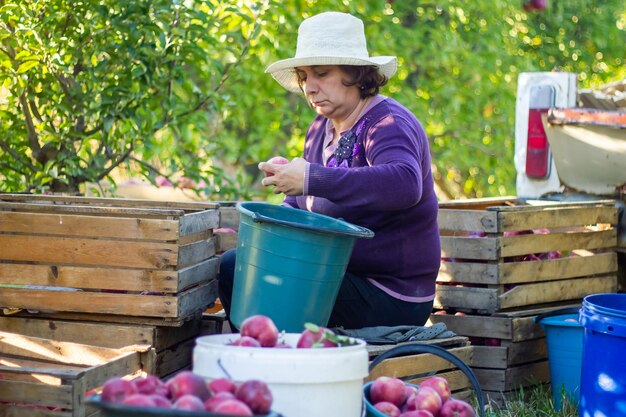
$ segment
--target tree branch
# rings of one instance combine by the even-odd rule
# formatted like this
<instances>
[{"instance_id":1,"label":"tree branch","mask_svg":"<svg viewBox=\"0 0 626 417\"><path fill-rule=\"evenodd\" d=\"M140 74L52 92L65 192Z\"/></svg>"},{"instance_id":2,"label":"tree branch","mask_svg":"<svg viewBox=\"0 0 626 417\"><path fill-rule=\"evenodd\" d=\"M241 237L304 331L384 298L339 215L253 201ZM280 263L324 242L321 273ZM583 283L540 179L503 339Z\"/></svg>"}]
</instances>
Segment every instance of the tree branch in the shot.
<instances>
[{"instance_id":1,"label":"tree branch","mask_svg":"<svg viewBox=\"0 0 626 417\"><path fill-rule=\"evenodd\" d=\"M2 149L23 165L28 167L31 171L36 172L39 170L29 162L31 161L26 160L21 156L24 156L20 154L15 150L8 145L8 143L3 140L0 140L0 148Z\"/></svg>"}]
</instances>

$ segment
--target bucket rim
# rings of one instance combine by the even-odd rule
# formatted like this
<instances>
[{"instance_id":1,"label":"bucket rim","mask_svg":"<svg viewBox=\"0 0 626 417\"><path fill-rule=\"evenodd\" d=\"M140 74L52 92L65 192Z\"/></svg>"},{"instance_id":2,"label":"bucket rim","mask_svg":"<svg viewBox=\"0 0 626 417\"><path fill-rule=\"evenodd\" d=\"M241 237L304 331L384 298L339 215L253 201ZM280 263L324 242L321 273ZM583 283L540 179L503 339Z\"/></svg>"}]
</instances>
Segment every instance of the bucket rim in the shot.
<instances>
[{"instance_id":1,"label":"bucket rim","mask_svg":"<svg viewBox=\"0 0 626 417\"><path fill-rule=\"evenodd\" d=\"M342 219L336 218L318 213L286 206L282 206L263 202L238 202L236 205L237 210L251 218L253 222L275 224L292 228L305 230L316 233L323 234L330 234L370 239L374 237L374 232L369 229L346 221ZM341 225L344 229L333 228L320 226L315 226L284 220L272 218L254 211L246 206L256 206L271 207L278 210L296 210L301 211L308 216L313 217L329 222Z\"/></svg>"},{"instance_id":2,"label":"bucket rim","mask_svg":"<svg viewBox=\"0 0 626 417\"><path fill-rule=\"evenodd\" d=\"M559 327L571 327L580 328L583 326L579 322L578 318L578 314L564 314L562 315L553 316L547 317L542 319L539 323L544 326ZM575 321L571 321L570 319L575 319Z\"/></svg>"}]
</instances>

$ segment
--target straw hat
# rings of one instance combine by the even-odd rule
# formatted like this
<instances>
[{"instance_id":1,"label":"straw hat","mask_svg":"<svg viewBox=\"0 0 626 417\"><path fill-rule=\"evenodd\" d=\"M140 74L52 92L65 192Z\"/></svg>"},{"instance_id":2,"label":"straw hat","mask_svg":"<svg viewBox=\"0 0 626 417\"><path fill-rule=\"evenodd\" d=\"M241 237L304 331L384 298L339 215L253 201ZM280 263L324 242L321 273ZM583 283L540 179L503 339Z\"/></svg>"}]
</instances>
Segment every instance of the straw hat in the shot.
<instances>
[{"instance_id":1,"label":"straw hat","mask_svg":"<svg viewBox=\"0 0 626 417\"><path fill-rule=\"evenodd\" d=\"M389 78L393 76L397 69L397 60L395 56L382 56L370 57L367 49L363 21L349 14L336 12L325 12L304 20L299 27L295 57L278 61L268 66L264 72L271 74L276 81L289 91L298 93L302 92L299 86L297 77L294 68L299 66L332 65L376 66L381 74Z\"/></svg>"}]
</instances>

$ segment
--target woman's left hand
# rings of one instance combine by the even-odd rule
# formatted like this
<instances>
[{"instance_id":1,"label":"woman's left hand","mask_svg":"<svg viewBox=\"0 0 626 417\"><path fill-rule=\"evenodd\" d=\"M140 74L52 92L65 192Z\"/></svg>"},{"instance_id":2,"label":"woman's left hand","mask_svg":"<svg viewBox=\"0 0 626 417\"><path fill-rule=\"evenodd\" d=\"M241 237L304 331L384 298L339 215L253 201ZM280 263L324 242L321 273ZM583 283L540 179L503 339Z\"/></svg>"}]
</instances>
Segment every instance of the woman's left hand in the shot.
<instances>
[{"instance_id":1,"label":"woman's left hand","mask_svg":"<svg viewBox=\"0 0 626 417\"><path fill-rule=\"evenodd\" d=\"M262 162L258 164L258 168L264 172L273 174L262 179L262 186L274 186L273 193L277 194L282 193L289 195L293 195L297 196L303 194L305 172L308 162L301 158L295 158L287 164L273 164L266 162Z\"/></svg>"}]
</instances>

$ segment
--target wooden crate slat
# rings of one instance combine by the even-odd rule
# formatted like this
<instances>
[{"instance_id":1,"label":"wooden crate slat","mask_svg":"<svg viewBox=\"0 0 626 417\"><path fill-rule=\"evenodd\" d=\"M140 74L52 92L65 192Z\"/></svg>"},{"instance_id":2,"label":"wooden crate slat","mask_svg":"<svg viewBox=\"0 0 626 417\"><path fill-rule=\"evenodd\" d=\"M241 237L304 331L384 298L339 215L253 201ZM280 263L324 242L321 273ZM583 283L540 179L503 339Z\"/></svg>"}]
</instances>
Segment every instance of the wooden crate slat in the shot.
<instances>
[{"instance_id":1,"label":"wooden crate slat","mask_svg":"<svg viewBox=\"0 0 626 417\"><path fill-rule=\"evenodd\" d=\"M0 316L0 331L64 342L72 342L82 344L88 344L108 348L118 349L133 345L155 345L154 336L154 326L130 325L111 323L107 323L31 318L9 316L5 317ZM116 337L111 337L112 333Z\"/></svg>"},{"instance_id":2,"label":"wooden crate slat","mask_svg":"<svg viewBox=\"0 0 626 417\"><path fill-rule=\"evenodd\" d=\"M123 267L157 269L175 267L178 261L178 248L177 244L147 242L120 241L42 236L32 236L0 234L0 260L22 262L36 262L85 265L105 265Z\"/></svg>"},{"instance_id":3,"label":"wooden crate slat","mask_svg":"<svg viewBox=\"0 0 626 417\"><path fill-rule=\"evenodd\" d=\"M116 358L101 364L93 366L86 370L82 378L87 390L102 386L108 379L125 375L133 375L151 368L144 368L144 363L149 363L153 360L149 357L154 355L154 351L140 352L134 352L130 351L123 354Z\"/></svg>"},{"instance_id":4,"label":"wooden crate slat","mask_svg":"<svg viewBox=\"0 0 626 417\"><path fill-rule=\"evenodd\" d=\"M54 205L81 205L101 207L117 207L140 208L150 207L153 208L170 208L192 210L199 210L214 209L219 207L219 203L209 202L170 201L143 199L119 198L88 197L78 196L48 195L31 194L0 194L0 201L8 201L26 203L32 203Z\"/></svg>"},{"instance_id":5,"label":"wooden crate slat","mask_svg":"<svg viewBox=\"0 0 626 417\"><path fill-rule=\"evenodd\" d=\"M499 213L500 231L525 230L549 228L558 228L597 224L617 224L618 220L618 214L614 207L604 206L599 206L587 207L578 204L572 207L559 205L555 207L541 207L524 206L517 210L506 208Z\"/></svg>"},{"instance_id":6,"label":"wooden crate slat","mask_svg":"<svg viewBox=\"0 0 626 417\"><path fill-rule=\"evenodd\" d=\"M609 293L616 292L618 288L618 280L616 275L604 276L553 281L528 284L516 286L508 291L500 295L498 308L503 309L522 306L560 301L583 299L587 295L597 293Z\"/></svg>"},{"instance_id":7,"label":"wooden crate slat","mask_svg":"<svg viewBox=\"0 0 626 417\"><path fill-rule=\"evenodd\" d=\"M198 306L202 306L202 309L206 308L212 300L216 299L217 295L217 281L214 280L199 286L194 287L179 294L177 298L178 304L178 317L189 317L198 311Z\"/></svg>"},{"instance_id":8,"label":"wooden crate slat","mask_svg":"<svg viewBox=\"0 0 626 417\"><path fill-rule=\"evenodd\" d=\"M137 316L160 317L177 317L179 300L176 296L167 296L101 293L82 291L73 292L67 291L52 291L18 288L3 288L0 292L0 305L7 307L18 306L27 310L62 311L70 311L88 313L98 313Z\"/></svg>"},{"instance_id":9,"label":"wooden crate slat","mask_svg":"<svg viewBox=\"0 0 626 417\"><path fill-rule=\"evenodd\" d=\"M197 242L184 245L178 247L178 257L176 264L179 269L191 266L210 258L216 254L215 243L215 239L212 238L207 240L202 240Z\"/></svg>"},{"instance_id":10,"label":"wooden crate slat","mask_svg":"<svg viewBox=\"0 0 626 417\"><path fill-rule=\"evenodd\" d=\"M74 205L15 203L0 202L0 211L21 211L31 213L51 213L73 215L90 215L96 217L118 217L141 218L166 219L175 219L183 215L185 211L181 209L169 208L131 208L104 206L100 207L96 206L88 206Z\"/></svg>"},{"instance_id":11,"label":"wooden crate slat","mask_svg":"<svg viewBox=\"0 0 626 417\"><path fill-rule=\"evenodd\" d=\"M214 229L219 227L220 217L220 212L216 209L214 210L207 210L200 212L186 214L180 219L179 226L179 230L180 236L185 236L195 234L202 231Z\"/></svg>"},{"instance_id":12,"label":"wooden crate slat","mask_svg":"<svg viewBox=\"0 0 626 417\"><path fill-rule=\"evenodd\" d=\"M25 285L91 289L159 292L170 293L176 293L196 284L216 278L219 261L218 257L212 257L194 265L175 271L120 268L92 267L64 266L37 264L24 264L0 263L0 284L7 285Z\"/></svg>"},{"instance_id":13,"label":"wooden crate slat","mask_svg":"<svg viewBox=\"0 0 626 417\"><path fill-rule=\"evenodd\" d=\"M587 252L574 257L568 257L535 261L492 263L462 262L442 262L437 280L439 282L469 283L491 285L525 283L557 280L584 276L599 275L617 271L618 265L616 252L597 253Z\"/></svg>"},{"instance_id":14,"label":"wooden crate slat","mask_svg":"<svg viewBox=\"0 0 626 417\"><path fill-rule=\"evenodd\" d=\"M498 214L493 212L479 211L460 209L440 209L438 215L438 221L440 230L469 232L474 231L483 231L487 233L494 233L499 232Z\"/></svg>"},{"instance_id":15,"label":"wooden crate slat","mask_svg":"<svg viewBox=\"0 0 626 417\"><path fill-rule=\"evenodd\" d=\"M547 358L547 352L545 338L535 339L512 343L507 341L501 346L474 346L472 367L481 368L504 369L516 365L533 362Z\"/></svg>"},{"instance_id":16,"label":"wooden crate slat","mask_svg":"<svg viewBox=\"0 0 626 417\"><path fill-rule=\"evenodd\" d=\"M455 366L448 361L433 354L426 353L386 359L378 364L375 368L371 370L366 380L373 380L380 376L394 376L400 378L455 368ZM469 346L447 349L449 352L454 354L466 363L471 363L472 348Z\"/></svg>"},{"instance_id":17,"label":"wooden crate slat","mask_svg":"<svg viewBox=\"0 0 626 417\"><path fill-rule=\"evenodd\" d=\"M15 381L5 382L0 379L0 401L6 401L50 406L68 408L72 408L72 387L68 385L55 386L25 382ZM30 410L21 406L22 416L31 416Z\"/></svg>"},{"instance_id":18,"label":"wooden crate slat","mask_svg":"<svg viewBox=\"0 0 626 417\"><path fill-rule=\"evenodd\" d=\"M584 249L589 250L607 248L614 248L617 244L617 232L614 228L610 230L562 233L534 234L501 237L500 240L501 257L519 256L534 253L541 253L553 251L564 251L578 249Z\"/></svg>"},{"instance_id":19,"label":"wooden crate slat","mask_svg":"<svg viewBox=\"0 0 626 417\"><path fill-rule=\"evenodd\" d=\"M438 309L451 308L458 308L473 309L488 312L492 312L500 308L499 296L500 290L495 288L462 287L442 285L437 285L435 298L433 307Z\"/></svg>"},{"instance_id":20,"label":"wooden crate slat","mask_svg":"<svg viewBox=\"0 0 626 417\"><path fill-rule=\"evenodd\" d=\"M430 318L430 322L435 323L442 322L446 325L448 329L460 335L470 337L491 338L515 341L527 340L546 336L541 326L535 323L533 317L515 317L513 318L494 316L464 315L466 316L444 315L431 314Z\"/></svg>"},{"instance_id":21,"label":"wooden crate slat","mask_svg":"<svg viewBox=\"0 0 626 417\"><path fill-rule=\"evenodd\" d=\"M237 209L235 204L220 203L219 211L220 213L220 219L219 228L230 228L236 230L239 228L240 214Z\"/></svg>"},{"instance_id":22,"label":"wooden crate slat","mask_svg":"<svg viewBox=\"0 0 626 417\"><path fill-rule=\"evenodd\" d=\"M442 256L444 258L478 259L483 260L498 260L500 257L500 251L499 240L496 238L482 238L460 237L446 236L442 235L440 239Z\"/></svg>"},{"instance_id":23,"label":"wooden crate slat","mask_svg":"<svg viewBox=\"0 0 626 417\"><path fill-rule=\"evenodd\" d=\"M147 219L112 217L100 217L51 213L8 212L0 211L0 232L15 233L34 235L59 235L79 237L106 238L165 241L175 241L179 238L178 221L161 219Z\"/></svg>"},{"instance_id":24,"label":"wooden crate slat","mask_svg":"<svg viewBox=\"0 0 626 417\"><path fill-rule=\"evenodd\" d=\"M33 359L88 366L101 363L106 360L110 360L120 354L107 348L71 342L59 341L37 337L5 332L0 332L0 351L4 355L27 356Z\"/></svg>"},{"instance_id":25,"label":"wooden crate slat","mask_svg":"<svg viewBox=\"0 0 626 417\"><path fill-rule=\"evenodd\" d=\"M515 196L505 196L503 197L491 197L468 199L463 199L441 202L439 205L440 209L452 209L475 210L485 210L493 206L500 207L513 206L518 207L526 203L517 197Z\"/></svg>"},{"instance_id":26,"label":"wooden crate slat","mask_svg":"<svg viewBox=\"0 0 626 417\"><path fill-rule=\"evenodd\" d=\"M520 387L524 387L550 381L549 366L547 360L503 369L474 368L473 370L480 383L482 389L492 391L508 391Z\"/></svg>"}]
</instances>

